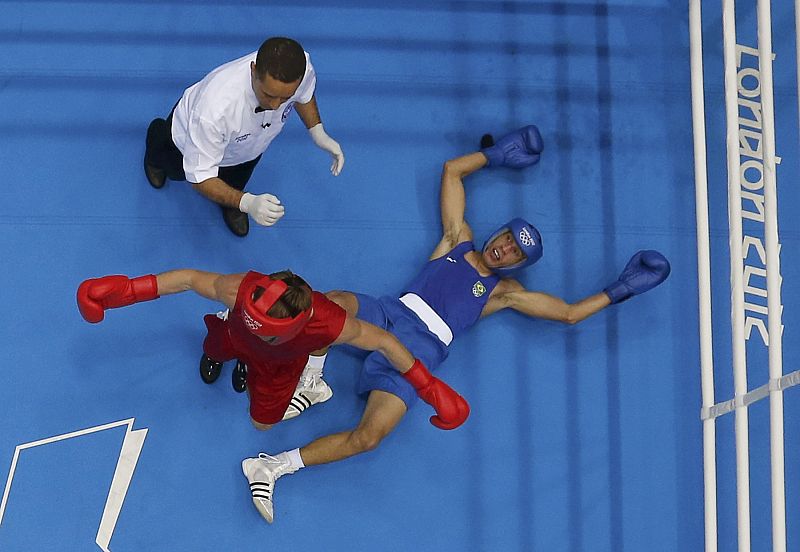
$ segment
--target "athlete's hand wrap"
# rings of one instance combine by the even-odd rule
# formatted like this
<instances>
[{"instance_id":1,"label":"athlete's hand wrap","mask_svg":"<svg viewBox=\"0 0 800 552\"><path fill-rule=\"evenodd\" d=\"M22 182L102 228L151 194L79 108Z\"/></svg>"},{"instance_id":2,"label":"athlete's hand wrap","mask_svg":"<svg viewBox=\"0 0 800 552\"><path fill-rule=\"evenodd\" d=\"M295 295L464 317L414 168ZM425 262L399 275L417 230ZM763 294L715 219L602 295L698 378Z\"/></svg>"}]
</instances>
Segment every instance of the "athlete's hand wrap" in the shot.
<instances>
[{"instance_id":1,"label":"athlete's hand wrap","mask_svg":"<svg viewBox=\"0 0 800 552\"><path fill-rule=\"evenodd\" d=\"M487 166L491 167L502 166L513 168L523 168L539 162L543 148L543 141L538 128L534 125L530 125L510 133L497 140L493 146L481 150L488 160Z\"/></svg>"},{"instance_id":2,"label":"athlete's hand wrap","mask_svg":"<svg viewBox=\"0 0 800 552\"><path fill-rule=\"evenodd\" d=\"M131 279L123 275L111 275L99 278L89 279L81 283L77 292L77 300L79 309L84 319L92 323L97 323L103 320L105 309L121 307L159 298L157 280L155 275L147 275Z\"/></svg>"},{"instance_id":3,"label":"athlete's hand wrap","mask_svg":"<svg viewBox=\"0 0 800 552\"><path fill-rule=\"evenodd\" d=\"M277 197L271 194L264 194L256 195L248 193L244 193L240 201L239 208L241 212L248 213L259 225L270 226L276 223L284 214L284 208Z\"/></svg>"},{"instance_id":4,"label":"athlete's hand wrap","mask_svg":"<svg viewBox=\"0 0 800 552\"><path fill-rule=\"evenodd\" d=\"M330 171L334 176L338 176L343 168L345 159L340 145L327 134L324 129L322 123L319 123L308 130L315 144L320 148L330 153L333 159Z\"/></svg>"},{"instance_id":5,"label":"athlete's hand wrap","mask_svg":"<svg viewBox=\"0 0 800 552\"><path fill-rule=\"evenodd\" d=\"M470 411L469 406L465 399L445 383L432 375L420 360L416 359L410 370L402 374L416 390L421 399L432 406L438 414L430 418L430 422L438 428L446 430L455 429L466 421Z\"/></svg>"},{"instance_id":6,"label":"athlete's hand wrap","mask_svg":"<svg viewBox=\"0 0 800 552\"><path fill-rule=\"evenodd\" d=\"M634 254L617 280L608 286L604 290L610 299L612 304L620 303L635 295L643 293L657 286L667 278L671 269L668 260L659 252L652 250L643 250Z\"/></svg>"}]
</instances>

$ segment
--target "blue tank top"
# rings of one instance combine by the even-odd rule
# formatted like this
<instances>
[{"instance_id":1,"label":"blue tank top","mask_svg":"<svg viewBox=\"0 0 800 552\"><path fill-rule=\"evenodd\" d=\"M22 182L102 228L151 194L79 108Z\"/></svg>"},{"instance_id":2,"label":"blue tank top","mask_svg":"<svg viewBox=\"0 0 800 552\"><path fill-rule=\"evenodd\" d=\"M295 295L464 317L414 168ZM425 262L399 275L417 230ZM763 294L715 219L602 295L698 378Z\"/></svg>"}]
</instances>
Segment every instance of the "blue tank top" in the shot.
<instances>
[{"instance_id":1,"label":"blue tank top","mask_svg":"<svg viewBox=\"0 0 800 552\"><path fill-rule=\"evenodd\" d=\"M407 288L407 292L414 293L423 299L447 324L456 338L477 321L491 293L501 278L494 274L487 277L481 276L463 256L474 249L472 242L462 242L446 254L436 259L429 261Z\"/></svg>"}]
</instances>

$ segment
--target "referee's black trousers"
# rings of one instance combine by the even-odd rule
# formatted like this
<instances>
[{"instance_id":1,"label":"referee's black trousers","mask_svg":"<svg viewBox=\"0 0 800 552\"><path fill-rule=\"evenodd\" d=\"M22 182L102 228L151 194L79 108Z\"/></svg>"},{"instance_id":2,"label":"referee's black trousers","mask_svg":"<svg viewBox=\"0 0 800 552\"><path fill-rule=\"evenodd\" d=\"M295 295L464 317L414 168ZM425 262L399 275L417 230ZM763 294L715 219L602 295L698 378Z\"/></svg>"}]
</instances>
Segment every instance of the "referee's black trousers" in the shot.
<instances>
[{"instance_id":1,"label":"referee's black trousers","mask_svg":"<svg viewBox=\"0 0 800 552\"><path fill-rule=\"evenodd\" d=\"M186 177L183 167L183 158L182 154L173 141L171 136L172 112L167 119L158 118L153 120L148 127L146 141L145 162L149 165L165 171L168 179L175 181L185 181ZM235 189L243 191L262 155L250 161L237 165L225 167L219 167L218 177Z\"/></svg>"}]
</instances>

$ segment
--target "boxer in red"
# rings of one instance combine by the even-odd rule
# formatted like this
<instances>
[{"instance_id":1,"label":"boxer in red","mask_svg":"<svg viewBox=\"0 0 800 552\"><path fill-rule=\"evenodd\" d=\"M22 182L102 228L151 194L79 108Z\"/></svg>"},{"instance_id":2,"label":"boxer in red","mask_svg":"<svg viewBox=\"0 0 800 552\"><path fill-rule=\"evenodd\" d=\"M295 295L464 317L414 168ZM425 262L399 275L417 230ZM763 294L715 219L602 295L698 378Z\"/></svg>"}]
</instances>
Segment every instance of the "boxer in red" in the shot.
<instances>
[{"instance_id":1,"label":"boxer in red","mask_svg":"<svg viewBox=\"0 0 800 552\"><path fill-rule=\"evenodd\" d=\"M380 351L415 388L421 398L433 406L437 413L431 422L443 429L451 429L463 424L469 413L469 406L463 398L446 384L432 375L393 335L373 325L348 316L344 309L311 288L302 278L288 271L266 275L256 272L227 275L187 269L137 277L115 275L86 280L79 286L77 294L78 307L85 320L94 323L102 321L106 309L126 306L189 290L225 305L229 311L204 317L208 333L203 345L204 354L201 360L201 372L208 369L208 362L219 363L236 358L248 364L247 385L249 391L251 420L258 429L267 429L282 420L310 354L333 344L347 344L369 351Z\"/></svg>"}]
</instances>

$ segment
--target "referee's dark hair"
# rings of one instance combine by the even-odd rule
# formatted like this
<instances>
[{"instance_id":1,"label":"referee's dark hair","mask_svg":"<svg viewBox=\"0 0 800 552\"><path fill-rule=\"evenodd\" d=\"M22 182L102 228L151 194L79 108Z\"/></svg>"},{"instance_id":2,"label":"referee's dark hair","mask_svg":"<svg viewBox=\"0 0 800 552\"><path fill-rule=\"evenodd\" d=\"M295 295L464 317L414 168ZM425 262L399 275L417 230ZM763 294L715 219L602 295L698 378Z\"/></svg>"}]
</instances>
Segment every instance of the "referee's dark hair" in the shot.
<instances>
[{"instance_id":1,"label":"referee's dark hair","mask_svg":"<svg viewBox=\"0 0 800 552\"><path fill-rule=\"evenodd\" d=\"M291 83L301 79L304 75L306 63L305 54L301 45L294 40L284 37L271 37L262 44L257 53L255 70L258 78L263 80L266 74L284 83Z\"/></svg>"}]
</instances>

